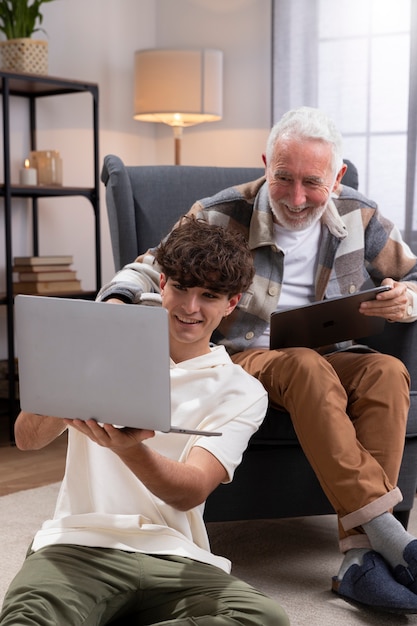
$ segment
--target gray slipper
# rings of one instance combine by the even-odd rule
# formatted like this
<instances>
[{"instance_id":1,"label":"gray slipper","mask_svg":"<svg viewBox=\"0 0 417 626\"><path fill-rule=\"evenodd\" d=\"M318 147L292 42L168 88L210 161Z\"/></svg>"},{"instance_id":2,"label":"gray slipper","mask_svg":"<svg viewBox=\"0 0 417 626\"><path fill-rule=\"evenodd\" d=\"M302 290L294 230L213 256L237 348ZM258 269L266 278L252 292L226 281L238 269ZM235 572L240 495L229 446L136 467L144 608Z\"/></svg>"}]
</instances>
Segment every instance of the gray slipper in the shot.
<instances>
[{"instance_id":1,"label":"gray slipper","mask_svg":"<svg viewBox=\"0 0 417 626\"><path fill-rule=\"evenodd\" d=\"M332 580L332 591L348 602L364 607L391 613L406 614L417 614L417 596L403 585L395 581L388 565L380 554L374 551L369 551L364 555L362 565L355 564L350 566L340 581L336 576Z\"/></svg>"},{"instance_id":2,"label":"gray slipper","mask_svg":"<svg viewBox=\"0 0 417 626\"><path fill-rule=\"evenodd\" d=\"M408 563L408 567L401 565L396 566L393 570L393 575L396 581L409 589L415 594L417 594L417 540L414 540L408 543L404 551L403 556L404 560Z\"/></svg>"}]
</instances>

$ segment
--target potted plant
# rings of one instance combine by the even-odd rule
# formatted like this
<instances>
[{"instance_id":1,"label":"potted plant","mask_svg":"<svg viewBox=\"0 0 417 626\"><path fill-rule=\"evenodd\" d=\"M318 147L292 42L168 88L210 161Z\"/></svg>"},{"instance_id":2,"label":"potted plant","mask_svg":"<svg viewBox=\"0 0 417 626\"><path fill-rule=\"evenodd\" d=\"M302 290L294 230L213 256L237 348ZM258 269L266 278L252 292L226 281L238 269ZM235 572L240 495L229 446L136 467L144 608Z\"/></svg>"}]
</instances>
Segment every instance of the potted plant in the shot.
<instances>
[{"instance_id":1,"label":"potted plant","mask_svg":"<svg viewBox=\"0 0 417 626\"><path fill-rule=\"evenodd\" d=\"M0 0L0 32L4 34L6 41L0 41L0 55L1 69L14 72L23 73L48 74L48 48L47 41L32 38L33 34L41 30L40 25L44 19L40 9L42 4L54 0Z\"/></svg>"}]
</instances>

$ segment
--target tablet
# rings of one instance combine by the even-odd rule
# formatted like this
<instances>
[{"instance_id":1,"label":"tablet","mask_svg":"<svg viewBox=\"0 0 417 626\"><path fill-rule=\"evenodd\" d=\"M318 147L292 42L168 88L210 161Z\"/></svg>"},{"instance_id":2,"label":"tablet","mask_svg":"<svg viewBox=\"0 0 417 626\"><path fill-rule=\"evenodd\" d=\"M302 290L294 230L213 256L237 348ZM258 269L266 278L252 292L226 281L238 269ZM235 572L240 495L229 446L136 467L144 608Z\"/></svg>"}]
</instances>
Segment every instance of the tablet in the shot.
<instances>
[{"instance_id":1,"label":"tablet","mask_svg":"<svg viewBox=\"0 0 417 626\"><path fill-rule=\"evenodd\" d=\"M275 312L271 315L270 332L270 349L276 349L288 347L301 347L316 348L344 341L358 339L383 332L385 324L385 318L373 316L366 316L359 312L359 307L362 302L374 299L378 293L389 290L391 286L381 286L345 296L341 296L320 301L300 307Z\"/></svg>"}]
</instances>

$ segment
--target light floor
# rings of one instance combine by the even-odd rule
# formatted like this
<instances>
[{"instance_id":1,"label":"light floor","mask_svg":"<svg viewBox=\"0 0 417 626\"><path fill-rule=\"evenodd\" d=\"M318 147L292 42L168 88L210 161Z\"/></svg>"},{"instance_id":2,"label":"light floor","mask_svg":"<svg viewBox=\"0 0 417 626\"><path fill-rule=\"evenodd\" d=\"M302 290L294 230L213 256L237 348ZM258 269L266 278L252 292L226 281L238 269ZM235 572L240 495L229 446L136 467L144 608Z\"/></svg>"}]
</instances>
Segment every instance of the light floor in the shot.
<instances>
[{"instance_id":1,"label":"light floor","mask_svg":"<svg viewBox=\"0 0 417 626\"><path fill-rule=\"evenodd\" d=\"M43 449L38 451L21 451L14 445L10 443L9 436L8 419L4 416L0 416L0 496L45 485L61 480L64 470L67 439L65 434Z\"/></svg>"}]
</instances>

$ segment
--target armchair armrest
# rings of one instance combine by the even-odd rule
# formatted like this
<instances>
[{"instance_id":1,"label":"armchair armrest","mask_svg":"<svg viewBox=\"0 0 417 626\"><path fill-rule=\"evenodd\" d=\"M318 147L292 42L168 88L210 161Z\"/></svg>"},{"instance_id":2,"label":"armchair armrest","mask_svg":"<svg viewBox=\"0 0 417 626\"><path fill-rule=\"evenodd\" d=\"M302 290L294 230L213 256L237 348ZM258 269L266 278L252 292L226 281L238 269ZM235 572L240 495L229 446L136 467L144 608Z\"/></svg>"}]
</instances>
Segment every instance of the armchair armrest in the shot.
<instances>
[{"instance_id":1,"label":"armchair armrest","mask_svg":"<svg viewBox=\"0 0 417 626\"><path fill-rule=\"evenodd\" d=\"M417 324L413 322L411 323L386 323L382 334L369 337L361 341L370 347L383 353L389 354L398 358L406 365L411 377L411 389L416 391L417 385Z\"/></svg>"}]
</instances>

